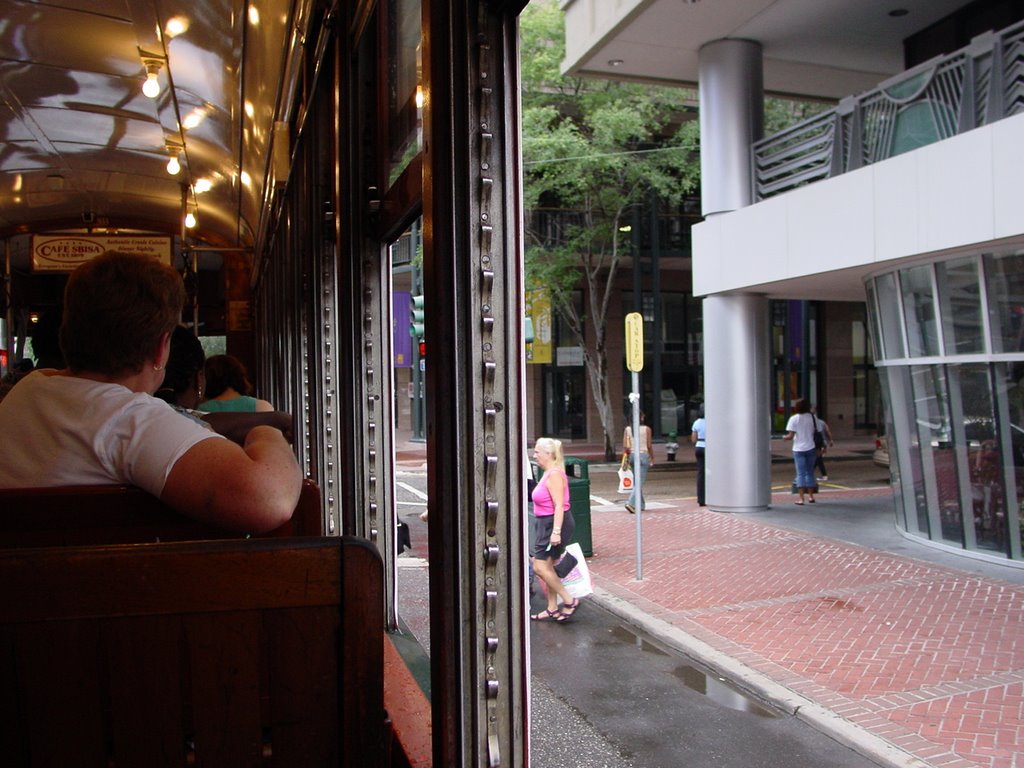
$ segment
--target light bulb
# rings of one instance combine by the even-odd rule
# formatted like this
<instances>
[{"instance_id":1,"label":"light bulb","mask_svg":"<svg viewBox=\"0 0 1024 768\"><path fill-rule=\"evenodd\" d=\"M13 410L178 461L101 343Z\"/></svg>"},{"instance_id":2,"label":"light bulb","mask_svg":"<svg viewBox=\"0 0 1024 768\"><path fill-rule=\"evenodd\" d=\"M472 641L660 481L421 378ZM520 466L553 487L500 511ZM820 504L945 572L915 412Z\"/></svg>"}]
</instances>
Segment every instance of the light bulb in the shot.
<instances>
[{"instance_id":1,"label":"light bulb","mask_svg":"<svg viewBox=\"0 0 1024 768\"><path fill-rule=\"evenodd\" d=\"M195 227L197 222L195 214L190 211L186 214L184 223L186 228L190 229Z\"/></svg>"},{"instance_id":2,"label":"light bulb","mask_svg":"<svg viewBox=\"0 0 1024 768\"><path fill-rule=\"evenodd\" d=\"M147 73L146 80L142 86L142 90L145 95L150 98L156 98L160 92L160 86L158 78L158 67L151 65L147 68Z\"/></svg>"},{"instance_id":3,"label":"light bulb","mask_svg":"<svg viewBox=\"0 0 1024 768\"><path fill-rule=\"evenodd\" d=\"M171 175L176 175L180 172L181 168L177 155L172 155L168 161L166 168L168 173Z\"/></svg>"}]
</instances>

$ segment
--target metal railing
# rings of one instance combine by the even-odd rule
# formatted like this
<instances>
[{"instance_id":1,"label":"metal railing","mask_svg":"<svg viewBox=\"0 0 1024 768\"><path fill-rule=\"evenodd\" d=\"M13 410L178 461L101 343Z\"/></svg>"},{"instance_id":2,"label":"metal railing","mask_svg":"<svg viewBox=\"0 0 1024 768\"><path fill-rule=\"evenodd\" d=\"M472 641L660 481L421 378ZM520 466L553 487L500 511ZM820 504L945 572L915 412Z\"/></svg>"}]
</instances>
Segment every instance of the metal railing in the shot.
<instances>
[{"instance_id":1,"label":"metal railing","mask_svg":"<svg viewBox=\"0 0 1024 768\"><path fill-rule=\"evenodd\" d=\"M792 189L868 165L1024 111L1024 21L1000 31L980 34L969 45L949 55L929 60L887 81L868 93L845 98L832 110L824 112L753 144L751 159L755 200L759 201Z\"/></svg>"}]
</instances>

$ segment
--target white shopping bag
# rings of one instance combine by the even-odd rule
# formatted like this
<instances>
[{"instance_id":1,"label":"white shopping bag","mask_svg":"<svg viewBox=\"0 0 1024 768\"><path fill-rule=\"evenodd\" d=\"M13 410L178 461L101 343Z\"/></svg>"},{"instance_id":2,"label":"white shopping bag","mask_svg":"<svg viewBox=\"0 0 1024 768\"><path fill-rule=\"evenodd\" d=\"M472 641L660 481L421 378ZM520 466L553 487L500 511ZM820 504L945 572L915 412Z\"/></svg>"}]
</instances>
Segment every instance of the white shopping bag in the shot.
<instances>
[{"instance_id":1,"label":"white shopping bag","mask_svg":"<svg viewBox=\"0 0 1024 768\"><path fill-rule=\"evenodd\" d=\"M593 592L593 586L587 565L581 547L578 543L572 543L565 547L566 554L571 554L577 561L576 566L561 580L566 589L575 600L589 595Z\"/></svg>"},{"instance_id":2,"label":"white shopping bag","mask_svg":"<svg viewBox=\"0 0 1024 768\"><path fill-rule=\"evenodd\" d=\"M634 486L634 479L633 470L626 468L621 468L618 471L619 482L618 493L623 494L629 494L633 492Z\"/></svg>"}]
</instances>

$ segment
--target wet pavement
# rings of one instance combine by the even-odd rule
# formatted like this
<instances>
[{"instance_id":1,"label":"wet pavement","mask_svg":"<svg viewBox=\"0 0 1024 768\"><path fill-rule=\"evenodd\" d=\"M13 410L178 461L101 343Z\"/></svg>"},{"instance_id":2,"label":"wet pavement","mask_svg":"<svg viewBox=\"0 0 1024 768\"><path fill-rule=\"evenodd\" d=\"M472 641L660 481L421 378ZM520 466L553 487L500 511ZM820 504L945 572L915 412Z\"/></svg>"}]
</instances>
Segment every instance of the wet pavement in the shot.
<instances>
[{"instance_id":1,"label":"wet pavement","mask_svg":"<svg viewBox=\"0 0 1024 768\"><path fill-rule=\"evenodd\" d=\"M795 507L790 493L776 493L769 511L740 515L719 514L696 506L686 466L650 478L649 508L643 515L643 580L636 580L635 517L625 512L615 491L614 465L591 465L593 557L588 559L597 589L571 625L531 625L534 682L534 765L733 766L720 745L739 742L747 747L746 765L789 766L878 765L956 768L1024 768L1024 570L945 553L896 533L891 493L887 487L851 487L837 480L855 468L839 452L830 468L834 482L823 484L818 504ZM709 673L737 697L780 714L773 718L734 709L695 689L685 666ZM565 758L539 760L549 729L556 748L580 728L605 749L590 762L572 762L580 747L569 747ZM548 705L569 721L548 727L543 720ZM789 469L779 465L772 474L780 492ZM691 698L710 707L705 719ZM858 446L846 458L865 454ZM787 725L793 734L773 733ZM811 743L805 732L825 741ZM627 654L641 659L632 667Z\"/></svg>"}]
</instances>

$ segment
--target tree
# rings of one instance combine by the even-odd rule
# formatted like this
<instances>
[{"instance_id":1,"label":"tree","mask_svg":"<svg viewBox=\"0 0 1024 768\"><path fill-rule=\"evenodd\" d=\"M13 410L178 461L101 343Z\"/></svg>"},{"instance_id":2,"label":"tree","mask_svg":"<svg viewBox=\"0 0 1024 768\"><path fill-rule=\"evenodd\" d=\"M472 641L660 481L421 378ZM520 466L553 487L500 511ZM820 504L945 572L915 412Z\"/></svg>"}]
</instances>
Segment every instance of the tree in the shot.
<instances>
[{"instance_id":1,"label":"tree","mask_svg":"<svg viewBox=\"0 0 1024 768\"><path fill-rule=\"evenodd\" d=\"M528 284L548 290L551 302L582 349L585 369L602 425L606 458L614 457L617 430L608 386L607 319L623 257L630 256L631 241L622 229L630 223L633 209L653 196L664 204L674 205L697 185L699 174L697 151L697 123L684 107L687 91L634 84L564 77L558 69L564 56L563 16L555 0L533 0L521 16L524 190L527 227L526 267ZM542 207L560 209L558 237L530 230L534 212ZM586 298L583 313L573 300L574 291L582 289Z\"/></svg>"}]
</instances>

